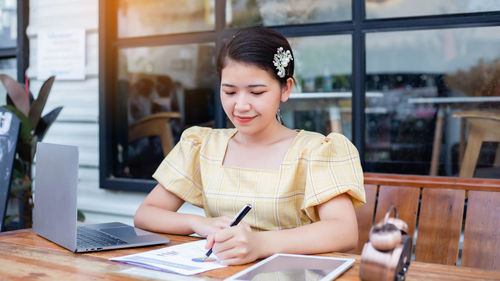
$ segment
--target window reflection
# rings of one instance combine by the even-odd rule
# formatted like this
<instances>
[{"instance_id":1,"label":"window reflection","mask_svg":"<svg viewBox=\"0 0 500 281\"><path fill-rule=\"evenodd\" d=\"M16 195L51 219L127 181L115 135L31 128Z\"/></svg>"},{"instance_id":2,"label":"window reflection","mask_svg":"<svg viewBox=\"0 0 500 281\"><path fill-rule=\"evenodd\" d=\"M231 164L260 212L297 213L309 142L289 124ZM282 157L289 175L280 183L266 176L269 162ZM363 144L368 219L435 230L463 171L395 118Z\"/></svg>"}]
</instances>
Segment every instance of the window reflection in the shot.
<instances>
[{"instance_id":1,"label":"window reflection","mask_svg":"<svg viewBox=\"0 0 500 281\"><path fill-rule=\"evenodd\" d=\"M228 26L235 27L242 27L258 25L271 26L293 24L315 23L337 21L345 21L351 19L351 0L338 0L334 1L326 0L232 0L226 0L226 6L231 8L226 17L226 22Z\"/></svg>"},{"instance_id":2,"label":"window reflection","mask_svg":"<svg viewBox=\"0 0 500 281\"><path fill-rule=\"evenodd\" d=\"M17 35L17 1L0 0L0 48L16 47Z\"/></svg>"},{"instance_id":3,"label":"window reflection","mask_svg":"<svg viewBox=\"0 0 500 281\"><path fill-rule=\"evenodd\" d=\"M187 1L165 0L118 0L118 38L178 33L212 30L214 29L214 0L193 0Z\"/></svg>"},{"instance_id":4,"label":"window reflection","mask_svg":"<svg viewBox=\"0 0 500 281\"><path fill-rule=\"evenodd\" d=\"M500 108L500 88L498 84L500 77L500 51L497 47L500 43L500 26L480 28L454 29L377 33L366 34L366 65L367 69L366 86L367 91L379 91L383 93L382 99L366 99L366 153L365 157L370 171L457 176L469 130L461 124L461 119L452 115L471 110L487 112ZM481 176L481 168L492 167L498 145L494 143L485 143L481 149L476 176ZM489 173L484 177L499 177L500 175Z\"/></svg>"},{"instance_id":5,"label":"window reflection","mask_svg":"<svg viewBox=\"0 0 500 281\"><path fill-rule=\"evenodd\" d=\"M214 127L214 95L215 67L214 62L215 44L208 44L193 44L178 46L148 47L120 49L119 56L116 108L117 132L117 140L115 169L116 175L140 178L151 178L152 174L163 158L178 141L183 130L187 127L195 125Z\"/></svg>"},{"instance_id":6,"label":"window reflection","mask_svg":"<svg viewBox=\"0 0 500 281\"><path fill-rule=\"evenodd\" d=\"M377 18L409 17L414 16L440 15L445 14L484 12L496 11L500 10L500 1L482 0L442 0L438 1L432 0L421 0L417 1L413 0L365 0L366 6L366 17L370 19Z\"/></svg>"},{"instance_id":7,"label":"window reflection","mask_svg":"<svg viewBox=\"0 0 500 281\"><path fill-rule=\"evenodd\" d=\"M289 127L310 130L327 134L333 131L340 132L350 138L351 134L351 37L347 35L339 35L335 36L320 36L289 38L294 54L296 84L289 100L281 105L281 109L285 124Z\"/></svg>"},{"instance_id":8,"label":"window reflection","mask_svg":"<svg viewBox=\"0 0 500 281\"><path fill-rule=\"evenodd\" d=\"M11 77L15 79L17 78L17 62L15 58L10 58L12 59L0 59L0 73L8 75ZM0 101L2 104L6 104L6 90L4 87L0 87Z\"/></svg>"}]
</instances>

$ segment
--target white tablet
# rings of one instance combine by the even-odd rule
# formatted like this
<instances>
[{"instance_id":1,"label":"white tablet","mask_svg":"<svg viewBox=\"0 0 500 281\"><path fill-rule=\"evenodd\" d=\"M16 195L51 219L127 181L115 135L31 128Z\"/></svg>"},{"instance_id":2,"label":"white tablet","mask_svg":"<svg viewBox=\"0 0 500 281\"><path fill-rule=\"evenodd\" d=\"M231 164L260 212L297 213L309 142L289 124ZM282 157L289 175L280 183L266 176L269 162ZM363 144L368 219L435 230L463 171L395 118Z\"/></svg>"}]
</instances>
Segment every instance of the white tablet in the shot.
<instances>
[{"instance_id":1,"label":"white tablet","mask_svg":"<svg viewBox=\"0 0 500 281\"><path fill-rule=\"evenodd\" d=\"M351 258L341 258L317 256L305 255L281 254L275 254L258 263L230 277L226 280L308 280L320 281L333 280L352 266L355 260Z\"/></svg>"}]
</instances>

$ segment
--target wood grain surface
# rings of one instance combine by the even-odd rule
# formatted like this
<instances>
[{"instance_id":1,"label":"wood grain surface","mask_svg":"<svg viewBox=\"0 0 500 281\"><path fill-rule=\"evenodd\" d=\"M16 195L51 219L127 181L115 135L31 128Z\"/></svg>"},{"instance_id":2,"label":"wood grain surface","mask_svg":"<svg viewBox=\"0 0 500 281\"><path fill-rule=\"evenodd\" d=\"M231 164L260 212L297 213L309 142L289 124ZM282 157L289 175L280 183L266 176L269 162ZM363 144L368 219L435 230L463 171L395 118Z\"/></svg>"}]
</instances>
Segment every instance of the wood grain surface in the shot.
<instances>
[{"instance_id":1,"label":"wood grain surface","mask_svg":"<svg viewBox=\"0 0 500 281\"><path fill-rule=\"evenodd\" d=\"M417 216L420 192L418 188L399 186L380 186L379 191L377 207L375 215L375 224L380 222L384 219L385 215L391 206L393 205L397 208L398 217L407 223L409 228L408 235L413 238L416 225ZM390 217L394 217L392 213Z\"/></svg>"},{"instance_id":2,"label":"wood grain surface","mask_svg":"<svg viewBox=\"0 0 500 281\"><path fill-rule=\"evenodd\" d=\"M418 235L416 240L415 253L415 260L419 261L452 265L456 265L459 252L460 235L461 233L464 207L465 197L465 190L441 189L423 189L422 195L418 228Z\"/></svg>"},{"instance_id":3,"label":"wood grain surface","mask_svg":"<svg viewBox=\"0 0 500 281\"><path fill-rule=\"evenodd\" d=\"M485 192L469 191L465 225L464 232L464 238L462 254L462 265L486 269L500 269L500 192ZM498 279L500 281L500 274Z\"/></svg>"},{"instance_id":4,"label":"wood grain surface","mask_svg":"<svg viewBox=\"0 0 500 281\"><path fill-rule=\"evenodd\" d=\"M158 278L152 277L146 278L142 276L131 274L123 274L124 270L137 268L149 272L149 270L130 265L108 261L108 258L150 250L167 246L163 245L158 246L98 252L83 254L74 254L32 233L30 229L0 233L0 280L146 280L169 279L164 276ZM412 262L406 280L500 280L500 271L489 271L480 269L416 262ZM246 268L250 265L230 266L226 268L211 271L195 276L189 280L222 280ZM353 266L336 280L359 280L359 255L336 253L329 253L324 256L347 257L355 258L356 262ZM188 236L164 235L172 240L170 246L199 239Z\"/></svg>"},{"instance_id":5,"label":"wood grain surface","mask_svg":"<svg viewBox=\"0 0 500 281\"><path fill-rule=\"evenodd\" d=\"M377 194L377 189L378 189L376 185L370 185L366 184L365 187L366 199L366 203L356 210L356 214L358 226L358 243L357 248L349 252L351 253L360 255L364 246L364 244L368 241L370 232L373 222L375 210L375 206Z\"/></svg>"}]
</instances>

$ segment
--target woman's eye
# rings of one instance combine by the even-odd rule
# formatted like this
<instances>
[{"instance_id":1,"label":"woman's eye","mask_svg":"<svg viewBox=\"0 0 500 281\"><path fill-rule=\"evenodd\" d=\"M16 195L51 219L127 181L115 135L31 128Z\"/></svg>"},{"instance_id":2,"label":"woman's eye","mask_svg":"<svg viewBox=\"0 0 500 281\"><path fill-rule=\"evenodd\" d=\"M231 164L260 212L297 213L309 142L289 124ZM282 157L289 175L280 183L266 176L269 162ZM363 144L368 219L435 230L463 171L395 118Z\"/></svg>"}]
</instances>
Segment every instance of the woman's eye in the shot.
<instances>
[{"instance_id":1,"label":"woman's eye","mask_svg":"<svg viewBox=\"0 0 500 281\"><path fill-rule=\"evenodd\" d=\"M256 95L260 95L264 93L264 91L260 92L252 92L252 94Z\"/></svg>"},{"instance_id":2,"label":"woman's eye","mask_svg":"<svg viewBox=\"0 0 500 281\"><path fill-rule=\"evenodd\" d=\"M223 92L227 95L231 95L235 94L235 92Z\"/></svg>"}]
</instances>

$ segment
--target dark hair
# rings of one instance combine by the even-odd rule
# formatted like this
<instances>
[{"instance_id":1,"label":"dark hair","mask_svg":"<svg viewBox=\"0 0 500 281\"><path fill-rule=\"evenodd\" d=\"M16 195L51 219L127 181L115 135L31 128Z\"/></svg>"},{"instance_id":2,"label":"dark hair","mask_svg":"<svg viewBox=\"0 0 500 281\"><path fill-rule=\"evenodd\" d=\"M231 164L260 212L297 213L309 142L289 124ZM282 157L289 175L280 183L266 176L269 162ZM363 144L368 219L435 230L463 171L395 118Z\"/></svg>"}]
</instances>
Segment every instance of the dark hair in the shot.
<instances>
[{"instance_id":1,"label":"dark hair","mask_svg":"<svg viewBox=\"0 0 500 281\"><path fill-rule=\"evenodd\" d=\"M224 44L219 53L217 61L217 70L220 81L223 68L229 59L254 65L262 69L267 71L279 82L282 87L285 86L288 78L293 78L294 70L294 60L290 61L285 69L285 75L279 78L277 68L273 65L274 56L277 52L278 48L283 47L283 52L289 50L293 58L293 53L289 43L283 35L271 29L263 27L249 27L241 29L234 34L231 40Z\"/></svg>"}]
</instances>

